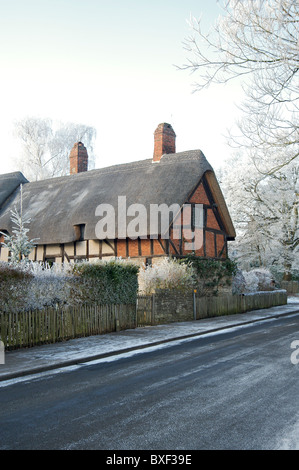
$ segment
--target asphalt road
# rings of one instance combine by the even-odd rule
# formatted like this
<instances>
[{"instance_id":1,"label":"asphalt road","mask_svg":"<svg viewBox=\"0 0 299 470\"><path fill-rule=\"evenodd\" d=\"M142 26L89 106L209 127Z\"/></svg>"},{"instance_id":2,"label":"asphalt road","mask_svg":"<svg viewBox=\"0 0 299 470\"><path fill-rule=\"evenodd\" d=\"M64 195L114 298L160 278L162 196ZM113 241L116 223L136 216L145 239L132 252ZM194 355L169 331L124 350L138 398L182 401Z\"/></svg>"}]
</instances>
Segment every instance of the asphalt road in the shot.
<instances>
[{"instance_id":1,"label":"asphalt road","mask_svg":"<svg viewBox=\"0 0 299 470\"><path fill-rule=\"evenodd\" d=\"M27 378L9 385L2 383L0 389L0 449L40 449L91 450L95 449L116 450L150 450L281 449L299 449L299 416L298 409L299 365L291 363L291 343L299 339L299 316L290 316L177 343L109 361L105 360L31 378Z\"/></svg>"}]
</instances>

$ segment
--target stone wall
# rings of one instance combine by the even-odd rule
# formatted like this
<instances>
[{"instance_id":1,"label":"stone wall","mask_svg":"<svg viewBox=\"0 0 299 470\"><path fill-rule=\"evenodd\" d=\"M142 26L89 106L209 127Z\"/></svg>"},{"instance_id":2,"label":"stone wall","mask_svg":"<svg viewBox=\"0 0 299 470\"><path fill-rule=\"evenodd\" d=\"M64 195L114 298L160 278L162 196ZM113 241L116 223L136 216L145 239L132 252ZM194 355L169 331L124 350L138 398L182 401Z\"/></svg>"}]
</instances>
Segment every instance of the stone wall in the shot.
<instances>
[{"instance_id":1,"label":"stone wall","mask_svg":"<svg viewBox=\"0 0 299 470\"><path fill-rule=\"evenodd\" d=\"M181 322L184 321L189 321L193 319L193 309L194 301L193 292L183 293L176 291L169 290L167 291L157 292L154 297L154 320L156 324L167 323L175 321Z\"/></svg>"},{"instance_id":2,"label":"stone wall","mask_svg":"<svg viewBox=\"0 0 299 470\"><path fill-rule=\"evenodd\" d=\"M287 304L287 294L285 290L281 290L265 292L258 292L253 294L231 295L225 295L210 297L199 297L194 295L193 291L185 293L174 290L161 290L150 296L142 296L142 305L140 302L140 309L137 304L137 320L138 326L153 324L162 324L174 322L181 322L197 320L210 317L228 315L242 313L249 311ZM146 297L151 301L145 302Z\"/></svg>"}]
</instances>

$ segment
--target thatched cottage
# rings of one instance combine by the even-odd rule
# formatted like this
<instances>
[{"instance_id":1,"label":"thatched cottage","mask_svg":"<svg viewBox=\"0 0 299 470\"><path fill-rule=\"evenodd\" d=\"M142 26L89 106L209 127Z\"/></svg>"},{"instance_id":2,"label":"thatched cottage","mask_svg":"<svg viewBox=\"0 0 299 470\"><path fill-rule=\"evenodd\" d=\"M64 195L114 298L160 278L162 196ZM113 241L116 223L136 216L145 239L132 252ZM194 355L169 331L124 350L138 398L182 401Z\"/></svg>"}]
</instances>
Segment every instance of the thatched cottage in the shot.
<instances>
[{"instance_id":1,"label":"thatched cottage","mask_svg":"<svg viewBox=\"0 0 299 470\"><path fill-rule=\"evenodd\" d=\"M176 153L175 144L176 136L170 124L162 123L157 128L154 135L154 158L93 170L87 172L88 154L82 142L76 143L70 153L70 175L41 181L30 182L19 172L0 175L0 232L12 233L11 209L20 208L20 190L22 186L22 211L25 217L31 219L28 236L39 240L29 258L38 261L49 261L62 262L86 259L91 261L109 257L133 258L139 261L150 263L156 258L170 255L181 257L192 251L186 241L197 229L201 234L201 243L195 247L196 255L206 258L223 259L227 258L227 242L235 239L235 231L222 193L212 167L200 150L193 150ZM159 221L150 228L151 209L161 207L174 208L173 212L169 211L168 236L165 236L165 226ZM195 207L202 207L202 217L199 225L194 222ZM131 223L135 227L137 235L133 236L123 228L124 217L126 217L126 228ZM145 220L141 224L134 210L140 208L144 208ZM0 254L0 260L8 260L8 250L2 246ZM181 237L175 236L179 226L181 230ZM181 214L186 207L184 219ZM111 227L105 233L104 227Z\"/></svg>"}]
</instances>

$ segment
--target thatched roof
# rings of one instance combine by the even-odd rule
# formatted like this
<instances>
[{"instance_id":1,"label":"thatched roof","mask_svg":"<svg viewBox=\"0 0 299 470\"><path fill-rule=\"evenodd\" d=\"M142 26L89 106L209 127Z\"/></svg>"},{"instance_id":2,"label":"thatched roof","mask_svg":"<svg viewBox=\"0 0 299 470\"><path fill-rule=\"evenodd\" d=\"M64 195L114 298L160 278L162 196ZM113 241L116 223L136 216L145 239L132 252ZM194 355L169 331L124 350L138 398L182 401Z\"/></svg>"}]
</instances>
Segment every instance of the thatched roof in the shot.
<instances>
[{"instance_id":1,"label":"thatched roof","mask_svg":"<svg viewBox=\"0 0 299 470\"><path fill-rule=\"evenodd\" d=\"M21 172L14 172L8 174L0 175L0 208L9 197L22 183L28 183L28 181L23 175Z\"/></svg>"},{"instance_id":2,"label":"thatched roof","mask_svg":"<svg viewBox=\"0 0 299 470\"><path fill-rule=\"evenodd\" d=\"M23 184L23 215L31 219L29 237L34 238L39 238L38 244L66 243L76 241L76 232L74 226L85 224L85 239L96 239L95 227L100 217L95 215L96 207L101 204L110 204L117 210L118 196L126 196L127 207L132 204L142 204L148 209L151 204L178 204L182 206L205 173L210 174L210 179L214 189L214 197L221 210L221 215L229 238L235 238L235 232L223 197L212 168L200 150L195 150L165 155L156 163L151 159L99 169L67 176ZM10 210L20 205L20 191L15 190L8 200L0 208L0 230L11 232ZM5 177L10 175L3 175L0 179L0 196L6 186ZM118 234L117 217L116 212L116 239Z\"/></svg>"}]
</instances>

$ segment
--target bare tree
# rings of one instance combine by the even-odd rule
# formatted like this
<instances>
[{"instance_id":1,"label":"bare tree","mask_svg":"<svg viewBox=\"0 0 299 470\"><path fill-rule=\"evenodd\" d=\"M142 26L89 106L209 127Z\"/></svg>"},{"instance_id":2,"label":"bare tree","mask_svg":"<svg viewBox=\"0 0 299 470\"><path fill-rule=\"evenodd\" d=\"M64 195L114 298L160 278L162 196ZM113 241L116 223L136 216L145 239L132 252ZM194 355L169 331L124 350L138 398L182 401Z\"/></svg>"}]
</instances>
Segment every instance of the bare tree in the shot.
<instances>
[{"instance_id":1,"label":"bare tree","mask_svg":"<svg viewBox=\"0 0 299 470\"><path fill-rule=\"evenodd\" d=\"M48 143L53 137L52 124L50 119L40 119L32 117L29 117L15 123L15 134L20 140L23 152L22 155L17 157L20 168L30 180L32 178L37 180L45 178L47 175L45 168L49 159L51 158L48 151Z\"/></svg>"},{"instance_id":2,"label":"bare tree","mask_svg":"<svg viewBox=\"0 0 299 470\"><path fill-rule=\"evenodd\" d=\"M22 154L18 159L18 163L21 170L29 180L39 180L52 177L65 175L69 173L69 154L72 147L77 141L82 141L88 150L89 158L89 168L94 167L94 156L93 145L96 134L96 130L92 127L81 124L69 123L53 123L51 119L43 118L27 117L15 123L15 135L19 138L22 145Z\"/></svg>"},{"instance_id":3,"label":"bare tree","mask_svg":"<svg viewBox=\"0 0 299 470\"><path fill-rule=\"evenodd\" d=\"M53 164L55 167L55 175L64 175L69 173L69 153L75 142L83 142L88 151L88 168L90 169L94 168L95 163L94 148L94 142L96 135L96 130L92 127L83 124L65 123L61 123L58 127L54 135L54 137L49 144L50 152L53 158L52 166Z\"/></svg>"},{"instance_id":4,"label":"bare tree","mask_svg":"<svg viewBox=\"0 0 299 470\"><path fill-rule=\"evenodd\" d=\"M201 19L190 18L192 33L185 41L185 47L189 53L188 61L181 68L196 73L198 78L194 90L201 90L213 84L222 84L238 79L244 88L246 99L242 106L243 118L239 123L239 136L231 135L230 143L250 150L262 173L274 173L298 157L299 131L298 105L299 101L299 0L229 0L221 2L223 13L209 32L203 32ZM260 158L267 148L276 154L275 161L266 168Z\"/></svg>"},{"instance_id":5,"label":"bare tree","mask_svg":"<svg viewBox=\"0 0 299 470\"><path fill-rule=\"evenodd\" d=\"M195 85L200 89L212 83L223 83L241 76L248 75L263 79L254 81L257 88L253 89L254 97L264 105L271 105L272 103L293 100L292 92L298 100L298 90L294 79L298 72L299 61L298 52L298 44L299 6L297 0L230 0L223 2L223 16L220 16L214 27L209 33L203 34L200 19L191 18L190 23L194 34L185 40L185 46L192 56L183 67L192 71L200 71L200 81ZM269 101L264 101L267 96Z\"/></svg>"}]
</instances>

